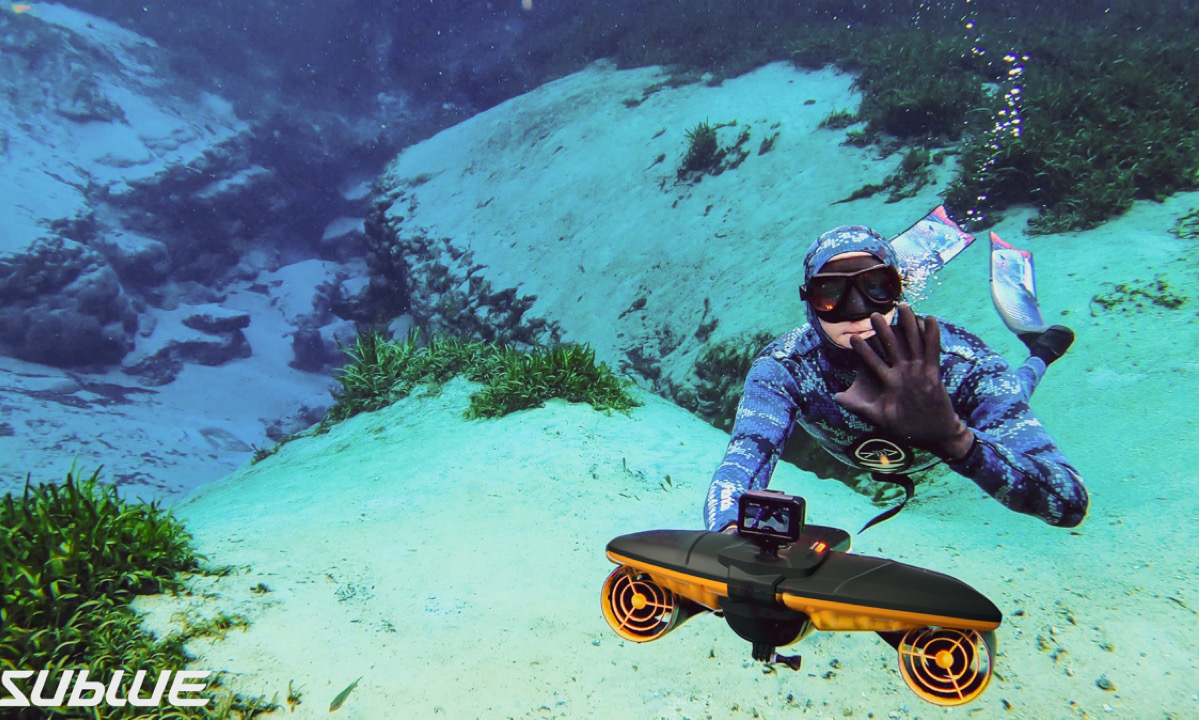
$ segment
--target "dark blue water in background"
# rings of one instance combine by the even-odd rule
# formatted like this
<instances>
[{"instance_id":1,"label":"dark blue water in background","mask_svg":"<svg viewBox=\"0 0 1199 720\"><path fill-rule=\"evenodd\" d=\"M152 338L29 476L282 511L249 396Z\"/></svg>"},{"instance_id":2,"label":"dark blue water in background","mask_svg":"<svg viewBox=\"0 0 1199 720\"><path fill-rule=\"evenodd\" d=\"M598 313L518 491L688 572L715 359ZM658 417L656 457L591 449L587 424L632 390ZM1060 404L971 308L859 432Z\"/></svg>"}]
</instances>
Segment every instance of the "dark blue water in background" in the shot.
<instances>
[{"instance_id":1,"label":"dark blue water in background","mask_svg":"<svg viewBox=\"0 0 1199 720\"><path fill-rule=\"evenodd\" d=\"M1183 2L1120 4L1082 0L1046 3L985 0L878 2L747 0L614 0L598 3L575 0L459 0L327 2L292 2L126 3L115 0L81 0L73 6L108 18L155 39L172 52L178 71L234 102L239 116L262 123L254 161L289 175L296 189L296 225L317 220L324 179L347 166L379 166L401 148L465 118L601 58L614 58L621 67L671 63L682 69L731 77L770 61L791 59L797 40L809 40L840 28L916 28L960 42L963 58L979 48L996 56L1017 51L1008 36L1017 30L1049 26L1080 34L1107 35L1130 42L1175 43L1194 27L1199 11ZM377 119L376 132L350 135L312 128L319 114Z\"/></svg>"}]
</instances>

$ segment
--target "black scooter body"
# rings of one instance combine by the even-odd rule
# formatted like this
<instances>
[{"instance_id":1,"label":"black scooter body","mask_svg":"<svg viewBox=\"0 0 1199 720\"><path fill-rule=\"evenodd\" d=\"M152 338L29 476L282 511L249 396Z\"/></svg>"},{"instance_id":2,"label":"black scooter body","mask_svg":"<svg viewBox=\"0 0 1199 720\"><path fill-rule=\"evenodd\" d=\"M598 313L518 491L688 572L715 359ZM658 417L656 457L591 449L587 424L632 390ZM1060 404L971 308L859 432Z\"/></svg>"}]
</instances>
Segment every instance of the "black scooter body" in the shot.
<instances>
[{"instance_id":1,"label":"black scooter body","mask_svg":"<svg viewBox=\"0 0 1199 720\"><path fill-rule=\"evenodd\" d=\"M706 531L655 530L620 536L608 543L607 554L716 582L748 586L753 589L861 607L864 611L876 609L957 618L964 620L1000 624L1003 615L989 599L965 583L947 575L887 559L849 554L850 536L844 530L810 524L797 543L779 550L777 560L761 560L758 546L737 536ZM828 549L818 553L812 547L823 540Z\"/></svg>"},{"instance_id":2,"label":"black scooter body","mask_svg":"<svg viewBox=\"0 0 1199 720\"><path fill-rule=\"evenodd\" d=\"M753 659L800 668L800 656L775 655L775 649L799 641L813 631L875 631L898 652L902 678L917 695L937 705L960 705L977 697L986 687L992 672L996 629L1003 620L999 609L985 596L967 584L945 574L883 558L850 554L850 535L841 529L802 523L802 499L784 496L794 509L790 534L780 540L782 521L769 531L742 535L690 530L654 530L619 536L607 544L607 557L619 567L609 575L602 592L602 609L609 626L624 639L642 644L662 637L690 617L711 610L722 616L733 631L752 644ZM746 514L740 527L745 528L750 519Z\"/></svg>"}]
</instances>

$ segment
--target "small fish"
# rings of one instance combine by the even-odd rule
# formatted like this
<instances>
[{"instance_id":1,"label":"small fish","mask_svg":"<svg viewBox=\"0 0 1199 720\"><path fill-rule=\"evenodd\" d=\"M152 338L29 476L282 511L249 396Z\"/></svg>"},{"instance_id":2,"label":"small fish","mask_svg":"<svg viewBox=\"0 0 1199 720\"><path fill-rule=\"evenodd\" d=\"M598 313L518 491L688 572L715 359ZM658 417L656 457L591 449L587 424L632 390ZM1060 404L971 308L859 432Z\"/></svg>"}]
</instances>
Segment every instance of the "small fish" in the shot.
<instances>
[{"instance_id":1,"label":"small fish","mask_svg":"<svg viewBox=\"0 0 1199 720\"><path fill-rule=\"evenodd\" d=\"M333 712L340 708L362 678L361 676L338 694L330 704L329 711Z\"/></svg>"},{"instance_id":2,"label":"small fish","mask_svg":"<svg viewBox=\"0 0 1199 720\"><path fill-rule=\"evenodd\" d=\"M21 3L11 5L11 9L13 13L17 14L21 14L26 12L32 9L32 5Z\"/></svg>"}]
</instances>

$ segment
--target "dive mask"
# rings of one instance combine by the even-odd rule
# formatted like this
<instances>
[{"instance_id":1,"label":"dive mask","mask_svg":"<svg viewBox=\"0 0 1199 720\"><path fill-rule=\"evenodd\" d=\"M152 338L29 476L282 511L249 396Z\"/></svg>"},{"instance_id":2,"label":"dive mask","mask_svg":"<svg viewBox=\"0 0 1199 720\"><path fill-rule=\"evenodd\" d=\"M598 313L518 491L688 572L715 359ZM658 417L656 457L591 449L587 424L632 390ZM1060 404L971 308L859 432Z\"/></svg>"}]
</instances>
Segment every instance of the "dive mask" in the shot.
<instances>
[{"instance_id":1,"label":"dive mask","mask_svg":"<svg viewBox=\"0 0 1199 720\"><path fill-rule=\"evenodd\" d=\"M816 273L800 291L800 298L809 303L818 317L827 322L841 322L857 318L861 313L848 313L846 307L851 288L856 289L870 310L885 313L892 309L902 293L902 281L897 269L885 263L860 270L842 273Z\"/></svg>"}]
</instances>

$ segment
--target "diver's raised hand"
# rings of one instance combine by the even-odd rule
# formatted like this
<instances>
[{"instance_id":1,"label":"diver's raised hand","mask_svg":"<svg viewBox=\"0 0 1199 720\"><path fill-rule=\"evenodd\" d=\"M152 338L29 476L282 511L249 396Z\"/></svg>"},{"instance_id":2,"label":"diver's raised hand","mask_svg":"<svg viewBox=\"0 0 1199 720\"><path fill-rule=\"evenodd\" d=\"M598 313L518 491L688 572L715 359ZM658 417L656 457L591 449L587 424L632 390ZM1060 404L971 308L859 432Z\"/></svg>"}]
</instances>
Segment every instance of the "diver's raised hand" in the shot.
<instances>
[{"instance_id":1,"label":"diver's raised hand","mask_svg":"<svg viewBox=\"0 0 1199 720\"><path fill-rule=\"evenodd\" d=\"M973 434L957 416L940 377L940 331L936 319L932 317L917 319L907 302L899 305L899 333L894 332L883 316L877 312L870 317L875 334L869 343L856 336L851 339L851 345L866 366L847 390L833 396L839 404L876 425L886 435L932 452L943 458L954 460L963 458L972 446Z\"/></svg>"}]
</instances>

